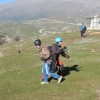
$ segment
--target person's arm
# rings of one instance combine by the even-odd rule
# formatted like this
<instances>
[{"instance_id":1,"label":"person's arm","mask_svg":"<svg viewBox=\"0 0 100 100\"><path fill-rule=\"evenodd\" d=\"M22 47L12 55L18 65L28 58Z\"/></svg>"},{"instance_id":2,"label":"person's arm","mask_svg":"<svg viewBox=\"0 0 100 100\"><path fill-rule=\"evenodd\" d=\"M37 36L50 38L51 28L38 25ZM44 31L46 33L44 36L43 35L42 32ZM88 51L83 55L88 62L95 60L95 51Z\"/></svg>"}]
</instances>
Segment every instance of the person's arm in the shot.
<instances>
[{"instance_id":1,"label":"person's arm","mask_svg":"<svg viewBox=\"0 0 100 100\"><path fill-rule=\"evenodd\" d=\"M69 58L69 55L64 52L64 50L60 53L63 57L68 58Z\"/></svg>"}]
</instances>

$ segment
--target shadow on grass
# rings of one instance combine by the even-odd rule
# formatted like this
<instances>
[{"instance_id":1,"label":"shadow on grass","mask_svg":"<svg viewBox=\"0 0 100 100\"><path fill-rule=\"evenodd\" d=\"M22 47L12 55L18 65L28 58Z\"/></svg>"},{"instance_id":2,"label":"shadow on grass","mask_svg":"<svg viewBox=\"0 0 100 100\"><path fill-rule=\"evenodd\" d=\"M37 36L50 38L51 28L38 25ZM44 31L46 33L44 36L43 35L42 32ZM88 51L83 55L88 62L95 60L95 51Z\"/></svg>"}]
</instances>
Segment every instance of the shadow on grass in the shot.
<instances>
[{"instance_id":1,"label":"shadow on grass","mask_svg":"<svg viewBox=\"0 0 100 100\"><path fill-rule=\"evenodd\" d=\"M80 71L80 67L79 69L78 65L74 65L70 67L65 67L63 73L63 77L62 82L66 79L64 77L70 74L70 71L74 71L79 72ZM47 80L50 82L53 78L51 77ZM55 78L55 80L56 80L56 79Z\"/></svg>"},{"instance_id":2,"label":"shadow on grass","mask_svg":"<svg viewBox=\"0 0 100 100\"><path fill-rule=\"evenodd\" d=\"M63 77L64 77L70 74L70 71L74 71L79 72L80 71L80 67L79 69L78 65L74 65L70 67L65 67L63 73Z\"/></svg>"}]
</instances>

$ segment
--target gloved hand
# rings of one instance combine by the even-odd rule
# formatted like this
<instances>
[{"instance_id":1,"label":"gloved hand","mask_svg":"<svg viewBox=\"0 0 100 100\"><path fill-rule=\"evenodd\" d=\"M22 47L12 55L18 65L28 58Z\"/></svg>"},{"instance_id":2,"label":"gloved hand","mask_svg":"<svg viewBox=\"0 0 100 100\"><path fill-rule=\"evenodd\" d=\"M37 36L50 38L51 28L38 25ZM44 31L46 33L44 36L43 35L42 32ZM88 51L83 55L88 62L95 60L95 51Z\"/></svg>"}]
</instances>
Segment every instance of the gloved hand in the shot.
<instances>
[{"instance_id":1,"label":"gloved hand","mask_svg":"<svg viewBox=\"0 0 100 100\"><path fill-rule=\"evenodd\" d=\"M63 49L67 49L67 47L65 46L60 47Z\"/></svg>"},{"instance_id":2,"label":"gloved hand","mask_svg":"<svg viewBox=\"0 0 100 100\"><path fill-rule=\"evenodd\" d=\"M66 58L70 58L69 55L66 54L65 56Z\"/></svg>"}]
</instances>

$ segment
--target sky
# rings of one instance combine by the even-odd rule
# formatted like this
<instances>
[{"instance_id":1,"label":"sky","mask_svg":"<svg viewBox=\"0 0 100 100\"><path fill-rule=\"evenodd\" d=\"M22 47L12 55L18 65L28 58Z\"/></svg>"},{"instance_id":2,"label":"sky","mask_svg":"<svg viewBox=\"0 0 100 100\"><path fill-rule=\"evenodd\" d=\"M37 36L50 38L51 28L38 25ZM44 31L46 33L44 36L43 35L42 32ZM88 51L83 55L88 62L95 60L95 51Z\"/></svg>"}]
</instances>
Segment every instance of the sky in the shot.
<instances>
[{"instance_id":1,"label":"sky","mask_svg":"<svg viewBox=\"0 0 100 100\"><path fill-rule=\"evenodd\" d=\"M0 4L5 4L16 1L17 0L0 0Z\"/></svg>"}]
</instances>

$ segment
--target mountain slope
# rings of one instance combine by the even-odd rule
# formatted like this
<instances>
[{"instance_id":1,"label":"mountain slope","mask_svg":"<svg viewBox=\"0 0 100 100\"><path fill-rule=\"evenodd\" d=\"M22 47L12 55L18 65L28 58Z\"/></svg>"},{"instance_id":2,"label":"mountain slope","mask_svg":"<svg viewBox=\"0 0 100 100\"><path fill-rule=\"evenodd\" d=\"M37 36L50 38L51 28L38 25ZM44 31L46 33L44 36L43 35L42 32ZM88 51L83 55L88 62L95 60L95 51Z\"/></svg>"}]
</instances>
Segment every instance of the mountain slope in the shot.
<instances>
[{"instance_id":1,"label":"mountain slope","mask_svg":"<svg viewBox=\"0 0 100 100\"><path fill-rule=\"evenodd\" d=\"M56 0L51 1L49 0L37 0L39 1L33 0L35 1L30 0L26 1L28 0L19 0L15 2L13 2L8 4L0 5L0 16L1 14L0 19L3 20L19 20L36 19L43 18L60 17L74 16L77 17L86 17L91 16L97 14L99 14L100 2L99 0L87 0L89 1L85 0L79 0L81 1L73 0L58 0L60 1Z\"/></svg>"}]
</instances>

